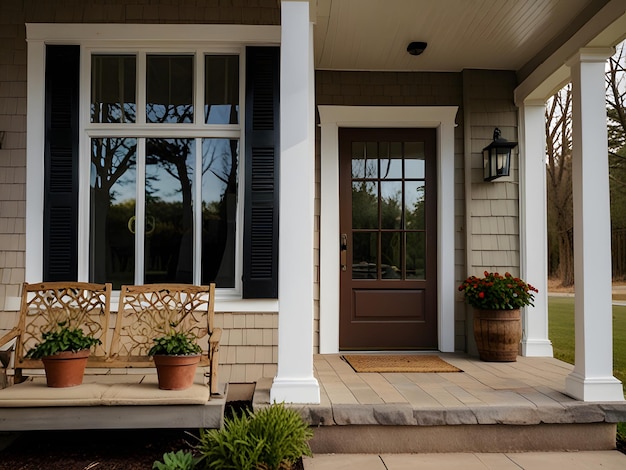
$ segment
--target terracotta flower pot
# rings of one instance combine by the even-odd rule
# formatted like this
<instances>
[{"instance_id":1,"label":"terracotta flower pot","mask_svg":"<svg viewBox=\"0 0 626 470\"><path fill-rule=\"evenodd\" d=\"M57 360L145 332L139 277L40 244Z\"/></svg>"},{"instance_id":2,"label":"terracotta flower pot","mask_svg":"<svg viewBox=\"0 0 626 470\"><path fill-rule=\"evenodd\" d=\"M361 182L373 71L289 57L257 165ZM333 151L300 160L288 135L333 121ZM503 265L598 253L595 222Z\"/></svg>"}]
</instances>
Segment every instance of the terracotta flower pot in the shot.
<instances>
[{"instance_id":1,"label":"terracotta flower pot","mask_svg":"<svg viewBox=\"0 0 626 470\"><path fill-rule=\"evenodd\" d=\"M157 371L159 388L166 390L183 390L189 388L193 384L196 370L201 357L201 354L195 355L155 355L154 360Z\"/></svg>"},{"instance_id":2,"label":"terracotta flower pot","mask_svg":"<svg viewBox=\"0 0 626 470\"><path fill-rule=\"evenodd\" d=\"M522 335L520 309L504 310L494 310L474 309L474 333L480 359L484 361L497 362L516 362L519 350L519 346Z\"/></svg>"},{"instance_id":3,"label":"terracotta flower pot","mask_svg":"<svg viewBox=\"0 0 626 470\"><path fill-rule=\"evenodd\" d=\"M47 386L57 388L70 387L82 384L85 369L90 352L89 348L78 352L66 351L50 356L46 356L42 358L46 374Z\"/></svg>"}]
</instances>

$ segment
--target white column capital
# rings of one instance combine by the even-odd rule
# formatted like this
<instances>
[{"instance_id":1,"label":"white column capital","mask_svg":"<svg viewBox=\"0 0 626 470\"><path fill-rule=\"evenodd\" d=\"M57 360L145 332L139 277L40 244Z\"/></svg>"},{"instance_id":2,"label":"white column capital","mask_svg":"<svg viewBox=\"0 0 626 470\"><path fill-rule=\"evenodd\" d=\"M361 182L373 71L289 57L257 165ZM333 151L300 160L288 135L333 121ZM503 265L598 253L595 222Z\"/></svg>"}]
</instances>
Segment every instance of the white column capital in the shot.
<instances>
[{"instance_id":1,"label":"white column capital","mask_svg":"<svg viewBox=\"0 0 626 470\"><path fill-rule=\"evenodd\" d=\"M579 63L585 62L589 63L598 62L604 62L610 57L615 54L615 48L611 47L590 47L581 49L571 58L567 61L566 66L572 67Z\"/></svg>"}]
</instances>

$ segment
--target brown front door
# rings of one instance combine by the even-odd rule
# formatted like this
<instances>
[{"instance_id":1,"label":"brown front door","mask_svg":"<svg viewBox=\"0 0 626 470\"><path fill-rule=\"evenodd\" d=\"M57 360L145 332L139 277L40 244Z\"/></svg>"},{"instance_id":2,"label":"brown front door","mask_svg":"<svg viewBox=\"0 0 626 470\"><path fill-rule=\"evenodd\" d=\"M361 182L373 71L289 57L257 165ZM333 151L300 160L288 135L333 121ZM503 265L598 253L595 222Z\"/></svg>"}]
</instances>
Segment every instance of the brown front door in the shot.
<instances>
[{"instance_id":1,"label":"brown front door","mask_svg":"<svg viewBox=\"0 0 626 470\"><path fill-rule=\"evenodd\" d=\"M349 129L345 128L339 132L340 160L340 230L339 239L341 252L340 297L340 349L432 349L437 347L436 280L436 129Z\"/></svg>"}]
</instances>

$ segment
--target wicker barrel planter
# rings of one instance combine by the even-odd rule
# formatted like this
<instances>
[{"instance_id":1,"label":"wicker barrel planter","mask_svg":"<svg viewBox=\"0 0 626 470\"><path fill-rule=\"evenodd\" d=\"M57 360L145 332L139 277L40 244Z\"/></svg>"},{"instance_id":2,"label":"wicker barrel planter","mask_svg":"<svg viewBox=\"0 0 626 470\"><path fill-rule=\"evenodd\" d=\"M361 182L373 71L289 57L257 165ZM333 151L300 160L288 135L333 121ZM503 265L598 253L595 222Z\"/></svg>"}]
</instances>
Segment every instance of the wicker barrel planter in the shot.
<instances>
[{"instance_id":1,"label":"wicker barrel planter","mask_svg":"<svg viewBox=\"0 0 626 470\"><path fill-rule=\"evenodd\" d=\"M504 310L494 310L474 309L474 333L480 359L484 361L495 362L516 362L520 344L522 334L520 309Z\"/></svg>"},{"instance_id":2,"label":"wicker barrel planter","mask_svg":"<svg viewBox=\"0 0 626 470\"><path fill-rule=\"evenodd\" d=\"M195 374L201 355L154 355L154 360L157 371L159 388L166 390L183 390L192 386L194 382Z\"/></svg>"},{"instance_id":3,"label":"wicker barrel planter","mask_svg":"<svg viewBox=\"0 0 626 470\"><path fill-rule=\"evenodd\" d=\"M75 352L69 351L60 352L52 356L45 356L41 358L43 363L46 375L47 387L62 388L76 386L82 384L85 369L90 352L89 348L84 350Z\"/></svg>"}]
</instances>

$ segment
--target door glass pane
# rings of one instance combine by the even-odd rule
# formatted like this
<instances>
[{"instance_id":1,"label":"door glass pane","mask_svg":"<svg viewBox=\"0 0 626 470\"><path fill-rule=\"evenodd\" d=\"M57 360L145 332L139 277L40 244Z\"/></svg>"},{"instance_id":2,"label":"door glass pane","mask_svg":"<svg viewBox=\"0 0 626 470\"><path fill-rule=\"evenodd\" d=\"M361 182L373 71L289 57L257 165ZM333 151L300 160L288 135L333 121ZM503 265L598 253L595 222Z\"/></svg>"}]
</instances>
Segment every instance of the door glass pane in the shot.
<instances>
[{"instance_id":1,"label":"door glass pane","mask_svg":"<svg viewBox=\"0 0 626 470\"><path fill-rule=\"evenodd\" d=\"M405 154L405 178L417 178L421 179L425 178L425 155L424 142L404 142Z\"/></svg>"},{"instance_id":2,"label":"door glass pane","mask_svg":"<svg viewBox=\"0 0 626 470\"><path fill-rule=\"evenodd\" d=\"M90 203L90 232L89 236L90 250L90 281L99 283L112 282L114 288L119 289L122 284L133 284L135 265L134 223L136 197L136 156L137 140L133 138L104 138L91 140Z\"/></svg>"},{"instance_id":3,"label":"door glass pane","mask_svg":"<svg viewBox=\"0 0 626 470\"><path fill-rule=\"evenodd\" d=\"M381 228L386 229L397 229L402 227L402 182L400 181L395 182L381 181L380 185L381 189L381 199L380 203L381 207Z\"/></svg>"},{"instance_id":4,"label":"door glass pane","mask_svg":"<svg viewBox=\"0 0 626 470\"><path fill-rule=\"evenodd\" d=\"M406 279L425 279L426 261L426 253L425 232L406 232Z\"/></svg>"},{"instance_id":5,"label":"door glass pane","mask_svg":"<svg viewBox=\"0 0 626 470\"><path fill-rule=\"evenodd\" d=\"M216 281L216 287L235 287L235 244L237 205L237 180L239 145L239 140L219 139L204 139L202 143L202 271L201 281L203 285Z\"/></svg>"},{"instance_id":6,"label":"door glass pane","mask_svg":"<svg viewBox=\"0 0 626 470\"><path fill-rule=\"evenodd\" d=\"M403 233L398 231L399 232L382 232L381 237L381 279L401 279L402 275L401 268L402 270L401 252L403 237Z\"/></svg>"},{"instance_id":7,"label":"door glass pane","mask_svg":"<svg viewBox=\"0 0 626 470\"><path fill-rule=\"evenodd\" d=\"M381 142L379 145L380 162L381 166L380 171L381 179L398 179L402 178L402 142Z\"/></svg>"},{"instance_id":8,"label":"door glass pane","mask_svg":"<svg viewBox=\"0 0 626 470\"><path fill-rule=\"evenodd\" d=\"M405 207L406 229L412 230L425 229L425 182L421 181L405 181Z\"/></svg>"},{"instance_id":9,"label":"door glass pane","mask_svg":"<svg viewBox=\"0 0 626 470\"><path fill-rule=\"evenodd\" d=\"M378 239L377 233L371 232L354 232L352 239L353 254L352 271L352 279L378 279L377 261Z\"/></svg>"},{"instance_id":10,"label":"door glass pane","mask_svg":"<svg viewBox=\"0 0 626 470\"><path fill-rule=\"evenodd\" d=\"M223 55L209 56L205 56L205 123L210 124L239 124L239 56L233 56Z\"/></svg>"},{"instance_id":11,"label":"door glass pane","mask_svg":"<svg viewBox=\"0 0 626 470\"><path fill-rule=\"evenodd\" d=\"M134 123L136 119L136 60L134 55L93 55L91 59L92 72L91 77L91 122L98 123Z\"/></svg>"},{"instance_id":12,"label":"door glass pane","mask_svg":"<svg viewBox=\"0 0 626 470\"><path fill-rule=\"evenodd\" d=\"M150 123L193 123L193 75L194 71L193 56L153 55L146 55L146 121Z\"/></svg>"},{"instance_id":13,"label":"door glass pane","mask_svg":"<svg viewBox=\"0 0 626 470\"><path fill-rule=\"evenodd\" d=\"M145 214L145 244L144 248L145 258L145 283L164 282L172 282L193 283L193 257L192 188L195 139L147 139L146 143Z\"/></svg>"},{"instance_id":14,"label":"door glass pane","mask_svg":"<svg viewBox=\"0 0 626 470\"><path fill-rule=\"evenodd\" d=\"M352 177L356 179L371 178L378 178L378 161L377 142L352 142Z\"/></svg>"},{"instance_id":15,"label":"door glass pane","mask_svg":"<svg viewBox=\"0 0 626 470\"><path fill-rule=\"evenodd\" d=\"M352 227L356 229L378 228L378 187L377 183L360 181L362 182L352 182Z\"/></svg>"}]
</instances>

